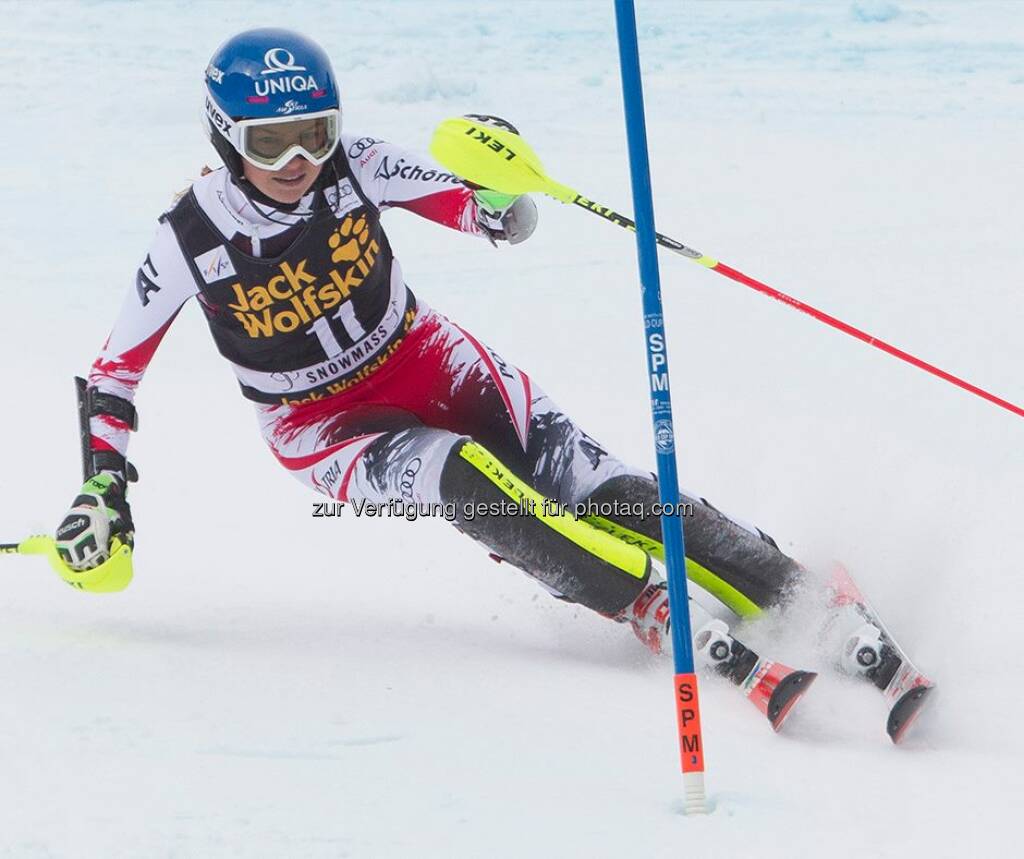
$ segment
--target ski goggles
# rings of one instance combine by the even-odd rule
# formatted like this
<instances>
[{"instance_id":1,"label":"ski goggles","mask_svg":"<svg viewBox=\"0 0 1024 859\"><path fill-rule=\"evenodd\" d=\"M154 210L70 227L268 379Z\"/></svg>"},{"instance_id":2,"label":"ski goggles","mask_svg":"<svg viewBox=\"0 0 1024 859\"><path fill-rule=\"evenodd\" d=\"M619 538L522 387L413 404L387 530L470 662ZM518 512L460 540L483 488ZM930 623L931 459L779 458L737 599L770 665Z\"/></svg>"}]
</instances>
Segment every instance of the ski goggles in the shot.
<instances>
[{"instance_id":1,"label":"ski goggles","mask_svg":"<svg viewBox=\"0 0 1024 859\"><path fill-rule=\"evenodd\" d=\"M315 165L323 164L334 152L338 144L340 124L340 110L332 109L284 119L275 117L259 119L240 120L232 124L229 138L237 151L250 163L263 170L278 171L299 154Z\"/></svg>"}]
</instances>

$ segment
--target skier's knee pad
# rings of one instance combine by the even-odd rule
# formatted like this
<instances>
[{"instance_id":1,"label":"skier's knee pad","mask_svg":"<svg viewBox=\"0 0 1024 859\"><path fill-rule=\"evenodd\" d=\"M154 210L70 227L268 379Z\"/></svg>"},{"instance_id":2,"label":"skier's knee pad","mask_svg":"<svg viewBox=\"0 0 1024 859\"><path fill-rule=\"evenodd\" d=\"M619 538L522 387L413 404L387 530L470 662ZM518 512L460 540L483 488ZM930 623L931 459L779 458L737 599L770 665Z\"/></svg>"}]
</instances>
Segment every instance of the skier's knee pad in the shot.
<instances>
[{"instance_id":1,"label":"skier's knee pad","mask_svg":"<svg viewBox=\"0 0 1024 859\"><path fill-rule=\"evenodd\" d=\"M630 545L583 522L539 494L475 441L467 440L454 445L442 470L440 490L443 503L455 505L457 527L569 600L605 614L614 615L632 603L646 585L650 575L650 556L640 548Z\"/></svg>"}]
</instances>

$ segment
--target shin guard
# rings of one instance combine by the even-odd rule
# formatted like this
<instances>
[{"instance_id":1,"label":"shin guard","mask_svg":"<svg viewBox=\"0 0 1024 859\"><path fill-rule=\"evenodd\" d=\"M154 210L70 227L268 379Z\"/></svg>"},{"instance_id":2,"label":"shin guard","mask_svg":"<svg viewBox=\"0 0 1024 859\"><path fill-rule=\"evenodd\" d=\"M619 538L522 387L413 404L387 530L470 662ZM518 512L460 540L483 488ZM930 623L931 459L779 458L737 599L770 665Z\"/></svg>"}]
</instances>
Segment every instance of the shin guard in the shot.
<instances>
[{"instance_id":1,"label":"shin guard","mask_svg":"<svg viewBox=\"0 0 1024 859\"><path fill-rule=\"evenodd\" d=\"M642 549L628 544L580 520L534 490L475 441L462 441L453 448L443 469L440 490L443 501L456 507L456 527L567 599L607 615L614 615L633 602L647 584L651 569L651 557Z\"/></svg>"}]
</instances>

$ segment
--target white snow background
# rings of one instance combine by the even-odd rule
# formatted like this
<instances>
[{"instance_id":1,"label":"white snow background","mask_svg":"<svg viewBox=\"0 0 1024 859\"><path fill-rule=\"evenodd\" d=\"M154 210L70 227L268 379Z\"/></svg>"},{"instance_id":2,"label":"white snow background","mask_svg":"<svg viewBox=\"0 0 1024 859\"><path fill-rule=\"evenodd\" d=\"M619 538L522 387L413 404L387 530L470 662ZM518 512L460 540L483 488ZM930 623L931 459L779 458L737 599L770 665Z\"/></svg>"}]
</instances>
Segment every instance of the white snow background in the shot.
<instances>
[{"instance_id":1,"label":"white snow background","mask_svg":"<svg viewBox=\"0 0 1024 859\"><path fill-rule=\"evenodd\" d=\"M821 569L842 558L917 661L941 683L941 697L905 748L888 744L882 700L868 688L824 674L778 737L734 688L710 678L702 686L711 816L682 817L669 659L650 658L625 628L551 598L441 521L314 520L313 497L273 461L195 306L184 311L160 349L138 397L142 426L130 450L143 475L131 495L138 528L135 583L122 595L90 596L63 586L38 559L3 558L0 604L0 855L7 857L872 857L1014 856L1024 793L1020 630L1024 421L669 253L661 258L683 484L775 535L787 552ZM54 528L81 481L71 376L88 370L170 197L216 157L199 130L202 72L216 45L239 28L280 24L310 33L329 50L342 86L345 126L425 151L436 122L466 112L493 112L515 121L555 177L622 211L631 211L612 2L6 3L0 6L0 308L0 518L3 540ZM657 2L637 2L659 229L1018 403L1024 400L1021 294L1024 265L1024 4L1016 2ZM581 425L625 458L653 467L633 236L579 210L542 200L539 230L526 245L496 249L397 211L385 222L415 291L528 371ZM781 641L754 627L744 635L787 663L824 669L805 628Z\"/></svg>"}]
</instances>

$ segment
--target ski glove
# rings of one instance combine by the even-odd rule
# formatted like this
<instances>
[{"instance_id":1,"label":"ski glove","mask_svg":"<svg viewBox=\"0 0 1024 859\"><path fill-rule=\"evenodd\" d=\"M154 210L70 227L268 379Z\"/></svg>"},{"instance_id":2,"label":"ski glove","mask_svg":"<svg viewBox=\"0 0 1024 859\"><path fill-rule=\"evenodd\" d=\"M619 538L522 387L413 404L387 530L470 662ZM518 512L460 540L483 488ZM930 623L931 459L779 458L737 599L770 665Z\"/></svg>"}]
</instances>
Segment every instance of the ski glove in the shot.
<instances>
[{"instance_id":1,"label":"ski glove","mask_svg":"<svg viewBox=\"0 0 1024 859\"><path fill-rule=\"evenodd\" d=\"M537 224L537 207L528 195L511 195L484 189L475 189L474 196L477 206L477 223L494 245L499 240L505 240L512 244L517 244L529 238Z\"/></svg>"},{"instance_id":2,"label":"ski glove","mask_svg":"<svg viewBox=\"0 0 1024 859\"><path fill-rule=\"evenodd\" d=\"M128 545L133 545L134 531L130 508L125 496L126 482L123 475L114 471L100 471L83 485L67 514L57 529L55 537L56 548L63 561L74 570L86 570L97 566L109 558L111 541L115 536Z\"/></svg>"},{"instance_id":3,"label":"ski glove","mask_svg":"<svg viewBox=\"0 0 1024 859\"><path fill-rule=\"evenodd\" d=\"M465 182L473 190L477 208L476 222L493 244L502 239L516 245L531 236L537 224L537 208L532 199L525 195L513 195L486 189L472 183ZM492 115L480 114L467 114L465 118L518 135L516 127L506 120Z\"/></svg>"}]
</instances>

